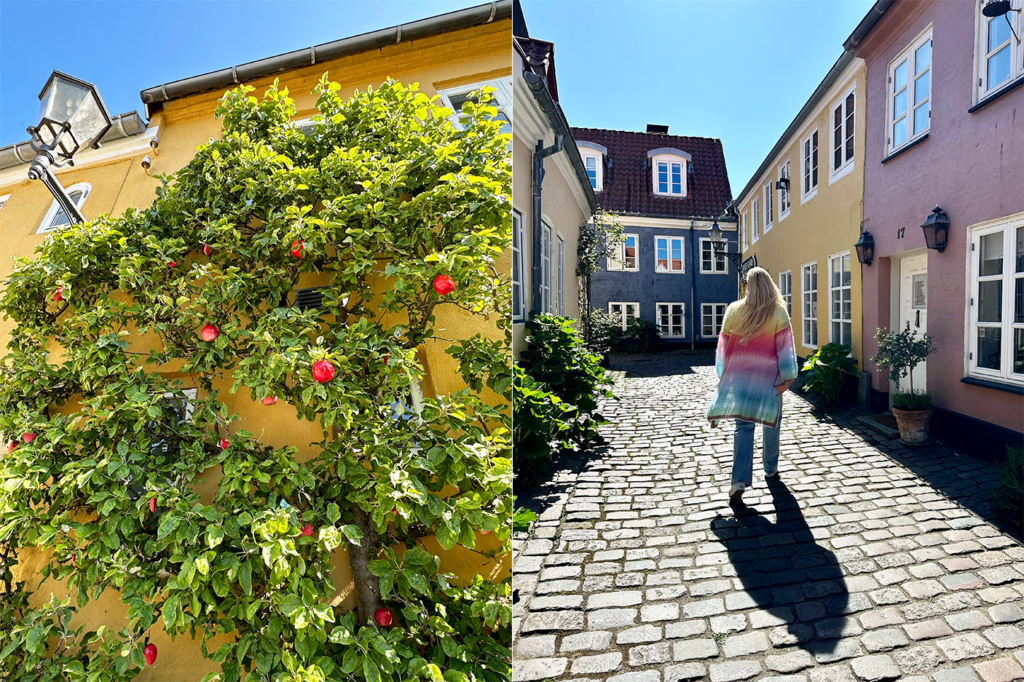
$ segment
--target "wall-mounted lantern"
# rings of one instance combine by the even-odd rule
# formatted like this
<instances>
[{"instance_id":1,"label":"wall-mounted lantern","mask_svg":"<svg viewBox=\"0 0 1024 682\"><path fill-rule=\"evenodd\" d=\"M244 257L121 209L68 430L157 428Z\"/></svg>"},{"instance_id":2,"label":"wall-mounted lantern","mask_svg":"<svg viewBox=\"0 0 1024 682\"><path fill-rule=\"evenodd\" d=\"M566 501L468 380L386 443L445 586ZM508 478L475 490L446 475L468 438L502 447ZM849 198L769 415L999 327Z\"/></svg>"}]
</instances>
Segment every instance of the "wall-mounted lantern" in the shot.
<instances>
[{"instance_id":1,"label":"wall-mounted lantern","mask_svg":"<svg viewBox=\"0 0 1024 682\"><path fill-rule=\"evenodd\" d=\"M775 190L784 190L788 192L790 188L790 179L787 177L783 177L775 183Z\"/></svg>"},{"instance_id":2,"label":"wall-mounted lantern","mask_svg":"<svg viewBox=\"0 0 1024 682\"><path fill-rule=\"evenodd\" d=\"M935 250L942 254L948 243L949 227L950 223L946 213L936 206L926 220L921 226L923 230L927 248Z\"/></svg>"},{"instance_id":3,"label":"wall-mounted lantern","mask_svg":"<svg viewBox=\"0 0 1024 682\"><path fill-rule=\"evenodd\" d=\"M859 240L855 245L858 261L863 265L869 266L873 263L874 249L874 243L872 235L867 231L863 231Z\"/></svg>"},{"instance_id":4,"label":"wall-mounted lantern","mask_svg":"<svg viewBox=\"0 0 1024 682\"><path fill-rule=\"evenodd\" d=\"M69 196L53 174L50 168L74 164L74 156L81 148L99 148L99 141L112 125L112 121L94 85L54 70L39 96L40 102L39 125L27 128L37 153L28 170L28 179L33 180L39 179L43 181L72 223L80 223L85 221L74 202Z\"/></svg>"}]
</instances>

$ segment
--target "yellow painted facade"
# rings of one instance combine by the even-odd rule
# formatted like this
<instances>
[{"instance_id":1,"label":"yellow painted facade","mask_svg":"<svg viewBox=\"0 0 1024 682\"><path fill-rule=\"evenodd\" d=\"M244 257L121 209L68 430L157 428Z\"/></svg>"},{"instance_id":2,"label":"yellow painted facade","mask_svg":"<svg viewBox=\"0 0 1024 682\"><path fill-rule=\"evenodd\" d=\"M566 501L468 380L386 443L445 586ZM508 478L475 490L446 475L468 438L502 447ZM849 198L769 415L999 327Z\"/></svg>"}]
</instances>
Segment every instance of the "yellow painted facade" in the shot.
<instances>
[{"instance_id":1,"label":"yellow painted facade","mask_svg":"<svg viewBox=\"0 0 1024 682\"><path fill-rule=\"evenodd\" d=\"M259 96L277 77L295 101L298 121L314 114L314 85L325 72L342 86L339 95L347 96L392 77L406 84L419 83L420 90L431 97L440 90L511 77L512 19L503 19L475 27L452 31L353 55L250 82ZM221 135L221 123L213 115L223 91L198 94L169 102L153 111L148 133L105 145L101 151L83 154L78 166L55 171L64 187L87 181L92 189L81 209L86 219L150 205L160 183L140 166L143 156L151 155L153 174L170 174L187 164L198 145ZM24 180L28 164L0 171L0 196L11 195L0 211L0 282L6 281L14 268L13 257L29 257L47 235L36 233L53 200L43 183ZM262 436L266 446L296 445L301 459L315 454L308 444L320 439L319 426L297 419L294 408L283 402L270 408L251 401L246 390L234 395L221 389L220 399L244 420L236 425ZM218 667L202 658L198 642L179 637L176 642L154 628L153 640L160 652L157 665L144 669L137 678L140 682L194 682ZM441 570L467 580L479 573L492 580L504 579L511 572L510 556L493 560L459 547L444 553L430 538L426 547L442 556ZM446 343L434 342L421 349L420 358L426 369L424 392L430 397L464 388L455 360L444 353ZM497 338L498 328L451 306L439 306L436 326L446 338L466 338L480 332ZM121 628L126 611L116 594L109 591L80 611L72 626ZM334 557L335 604L348 611L356 602L346 551L338 551ZM23 551L15 578L33 586L47 557ZM63 596L63 586L49 580L33 597L33 607L45 602L51 593ZM219 472L210 470L199 492L209 500L216 488ZM481 553L501 547L495 536L479 536L476 547ZM0 348L6 349L13 323L0 320ZM157 155L147 141L155 134L160 138ZM498 266L510 269L510 255Z\"/></svg>"},{"instance_id":2,"label":"yellow painted facade","mask_svg":"<svg viewBox=\"0 0 1024 682\"><path fill-rule=\"evenodd\" d=\"M740 220L744 260L756 255L756 264L766 269L779 286L781 273L791 272L791 317L798 356L805 358L829 342L840 340L830 336L830 256L850 255L850 320L852 353L861 369L861 269L854 246L860 236L863 207L864 126L865 116L865 69L863 60L854 59L843 70L832 85L749 188L737 201ZM854 96L853 119L853 157L844 175L832 174L834 106L853 92ZM803 143L816 129L818 133L818 188L805 196L803 190ZM802 267L811 263L817 266L817 320L815 325L805 313ZM788 160L792 186L788 215L780 216L781 198L776 185L782 168ZM770 183L772 196L772 227L765 232L765 186ZM817 345L807 343L804 332L805 320L817 328ZM758 213L756 242L753 236L755 201Z\"/></svg>"}]
</instances>

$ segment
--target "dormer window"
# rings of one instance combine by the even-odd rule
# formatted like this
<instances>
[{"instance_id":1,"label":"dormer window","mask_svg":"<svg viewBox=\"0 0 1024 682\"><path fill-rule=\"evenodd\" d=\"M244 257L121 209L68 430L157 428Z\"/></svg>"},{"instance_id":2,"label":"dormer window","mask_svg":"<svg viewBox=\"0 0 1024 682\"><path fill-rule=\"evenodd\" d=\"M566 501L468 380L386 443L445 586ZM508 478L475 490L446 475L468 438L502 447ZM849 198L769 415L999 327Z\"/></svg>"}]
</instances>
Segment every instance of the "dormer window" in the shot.
<instances>
[{"instance_id":1,"label":"dormer window","mask_svg":"<svg viewBox=\"0 0 1024 682\"><path fill-rule=\"evenodd\" d=\"M687 183L688 165L691 161L690 154L674 148L659 148L648 152L648 159L652 174L652 184L655 195L685 197L687 193Z\"/></svg>"},{"instance_id":2,"label":"dormer window","mask_svg":"<svg viewBox=\"0 0 1024 682\"><path fill-rule=\"evenodd\" d=\"M37 230L37 234L49 232L71 223L70 219L66 214L62 207L54 200ZM67 188L67 193L72 202L80 209L91 191L91 185L88 183L78 183Z\"/></svg>"},{"instance_id":3,"label":"dormer window","mask_svg":"<svg viewBox=\"0 0 1024 682\"><path fill-rule=\"evenodd\" d=\"M607 148L601 145L595 143L584 141L578 141L577 146L592 188L596 192L601 192L603 189L603 172L607 155Z\"/></svg>"}]
</instances>

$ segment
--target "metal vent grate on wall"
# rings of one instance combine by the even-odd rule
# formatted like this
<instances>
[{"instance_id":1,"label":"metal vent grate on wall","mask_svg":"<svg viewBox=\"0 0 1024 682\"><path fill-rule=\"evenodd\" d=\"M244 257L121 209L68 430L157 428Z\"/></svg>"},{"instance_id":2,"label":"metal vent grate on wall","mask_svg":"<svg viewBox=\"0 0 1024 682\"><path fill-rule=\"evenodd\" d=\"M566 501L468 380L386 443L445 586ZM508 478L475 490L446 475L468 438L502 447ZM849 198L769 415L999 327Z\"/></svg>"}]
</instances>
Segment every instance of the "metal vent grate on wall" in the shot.
<instances>
[{"instance_id":1,"label":"metal vent grate on wall","mask_svg":"<svg viewBox=\"0 0 1024 682\"><path fill-rule=\"evenodd\" d=\"M325 287L314 287L310 288L297 289L294 306L301 310L306 310L311 308L316 309L322 308L322 304L323 294Z\"/></svg>"}]
</instances>

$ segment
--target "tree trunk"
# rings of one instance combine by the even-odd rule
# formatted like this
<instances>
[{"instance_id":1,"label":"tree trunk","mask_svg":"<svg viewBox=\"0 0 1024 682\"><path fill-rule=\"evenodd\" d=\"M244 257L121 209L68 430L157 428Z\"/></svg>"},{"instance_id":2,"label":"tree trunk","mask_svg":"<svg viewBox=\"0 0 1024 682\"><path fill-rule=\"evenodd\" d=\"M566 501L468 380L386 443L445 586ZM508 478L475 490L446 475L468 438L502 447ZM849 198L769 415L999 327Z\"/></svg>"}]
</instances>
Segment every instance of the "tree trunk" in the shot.
<instances>
[{"instance_id":1,"label":"tree trunk","mask_svg":"<svg viewBox=\"0 0 1024 682\"><path fill-rule=\"evenodd\" d=\"M351 507L354 517L354 523L362 532L362 539L360 545L352 545L349 551L350 563L356 590L359 617L358 622L364 624L372 623L373 615L382 605L378 578L369 571L368 563L376 558L380 545L380 539L367 513L355 503Z\"/></svg>"}]
</instances>

